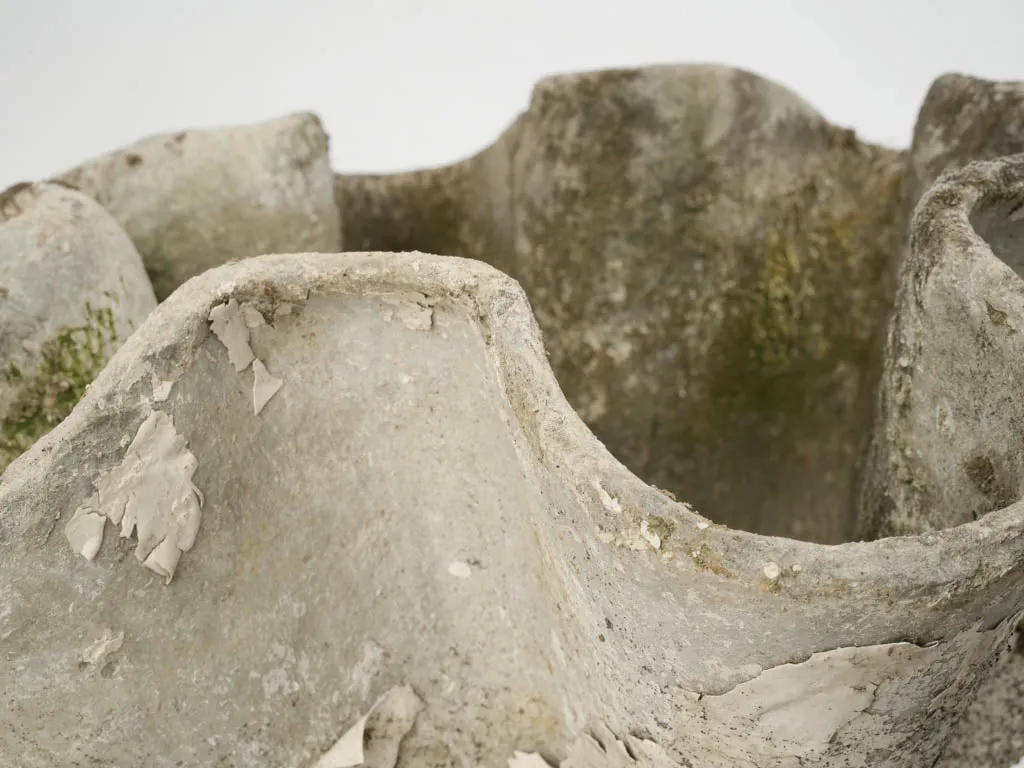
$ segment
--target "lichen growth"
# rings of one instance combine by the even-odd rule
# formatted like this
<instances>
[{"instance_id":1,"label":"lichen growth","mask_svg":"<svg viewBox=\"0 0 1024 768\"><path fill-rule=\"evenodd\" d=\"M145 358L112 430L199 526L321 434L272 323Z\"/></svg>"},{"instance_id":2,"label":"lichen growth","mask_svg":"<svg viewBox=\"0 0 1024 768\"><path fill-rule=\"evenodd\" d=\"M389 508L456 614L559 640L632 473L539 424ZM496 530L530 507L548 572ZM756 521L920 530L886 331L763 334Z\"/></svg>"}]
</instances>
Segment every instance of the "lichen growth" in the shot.
<instances>
[{"instance_id":1,"label":"lichen growth","mask_svg":"<svg viewBox=\"0 0 1024 768\"><path fill-rule=\"evenodd\" d=\"M735 573L725 567L719 554L705 542L697 543L687 541L682 544L685 551L690 557L696 569L700 572L709 572L728 579L736 579Z\"/></svg>"},{"instance_id":2,"label":"lichen growth","mask_svg":"<svg viewBox=\"0 0 1024 768\"><path fill-rule=\"evenodd\" d=\"M5 383L18 392L16 399L0 424L0 471L69 415L116 348L118 339L113 312L110 308L94 308L86 303L86 321L80 326L60 328L56 336L44 344L38 369L34 375L27 375L12 362L2 373Z\"/></svg>"},{"instance_id":3,"label":"lichen growth","mask_svg":"<svg viewBox=\"0 0 1024 768\"><path fill-rule=\"evenodd\" d=\"M672 535L676 528L675 522L655 515L651 515L647 517L647 527L650 532L659 537L660 541L663 543Z\"/></svg>"}]
</instances>

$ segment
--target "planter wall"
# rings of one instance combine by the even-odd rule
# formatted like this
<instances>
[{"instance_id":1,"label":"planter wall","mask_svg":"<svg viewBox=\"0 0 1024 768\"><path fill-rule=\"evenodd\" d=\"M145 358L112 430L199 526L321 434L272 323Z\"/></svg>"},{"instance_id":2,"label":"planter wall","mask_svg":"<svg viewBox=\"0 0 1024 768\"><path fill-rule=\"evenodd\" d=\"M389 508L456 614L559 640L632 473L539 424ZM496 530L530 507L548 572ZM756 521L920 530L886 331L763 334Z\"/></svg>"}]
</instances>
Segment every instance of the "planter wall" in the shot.
<instances>
[{"instance_id":1,"label":"planter wall","mask_svg":"<svg viewBox=\"0 0 1024 768\"><path fill-rule=\"evenodd\" d=\"M333 179L328 152L328 139L318 118L310 114L296 114L248 126L186 131L146 138L131 146L94 159L57 177L97 199L123 226L142 255L158 298L163 299L188 278L229 260L282 251L337 251L340 247L339 214L333 197Z\"/></svg>"}]
</instances>

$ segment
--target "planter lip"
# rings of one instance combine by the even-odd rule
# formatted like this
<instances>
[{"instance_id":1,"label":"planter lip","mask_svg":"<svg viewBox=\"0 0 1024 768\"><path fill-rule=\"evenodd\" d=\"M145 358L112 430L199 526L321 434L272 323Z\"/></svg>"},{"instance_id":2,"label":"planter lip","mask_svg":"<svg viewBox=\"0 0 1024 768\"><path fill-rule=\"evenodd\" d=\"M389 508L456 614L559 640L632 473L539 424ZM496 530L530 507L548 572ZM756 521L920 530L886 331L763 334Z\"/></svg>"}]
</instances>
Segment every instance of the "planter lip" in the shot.
<instances>
[{"instance_id":1,"label":"planter lip","mask_svg":"<svg viewBox=\"0 0 1024 768\"><path fill-rule=\"evenodd\" d=\"M1024 559L1024 503L1020 502L958 527L915 536L826 545L731 530L708 522L683 503L676 503L634 475L608 452L565 400L546 359L539 330L524 292L514 279L479 261L418 253L363 253L266 255L224 265L189 280L156 309L111 360L70 416L13 463L0 480L0 509L9 509L33 479L60 471L58 457L68 455L89 431L93 420L111 410L111 400L120 398L122 408L138 408L139 390L154 376L154 360L181 374L208 333L206 318L211 308L229 297L257 301L271 290L281 301L302 302L311 295L366 295L409 290L467 305L492 336L491 352L506 396L521 399L519 429L535 432L540 448L561 466L560 481L588 493L592 512L601 508L601 497L594 484L599 480L605 493L636 501L645 514L664 513L698 529L733 562L746 561L752 565L732 584L764 591L760 564L800 564L801 585L789 595L797 597L840 579L848 595L885 586L889 600L907 600L939 590L961 592L957 585L998 581ZM977 594L962 594L969 614L985 609ZM542 413L539 423L523 425L521 413ZM515 382L516 371L535 384L524 388Z\"/></svg>"}]
</instances>

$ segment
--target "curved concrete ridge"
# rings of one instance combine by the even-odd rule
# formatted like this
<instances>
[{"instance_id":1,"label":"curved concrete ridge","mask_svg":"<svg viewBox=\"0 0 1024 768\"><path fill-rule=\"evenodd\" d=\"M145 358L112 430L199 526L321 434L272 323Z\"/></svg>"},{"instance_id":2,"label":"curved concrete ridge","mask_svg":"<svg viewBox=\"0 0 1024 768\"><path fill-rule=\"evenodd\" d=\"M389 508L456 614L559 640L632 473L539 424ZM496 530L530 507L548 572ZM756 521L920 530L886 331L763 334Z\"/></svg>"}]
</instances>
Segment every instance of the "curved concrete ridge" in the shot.
<instances>
[{"instance_id":1,"label":"curved concrete ridge","mask_svg":"<svg viewBox=\"0 0 1024 768\"><path fill-rule=\"evenodd\" d=\"M559 755L580 730L602 720L619 734L638 728L672 755L712 765L757 765L798 755L809 765L838 765L855 753L877 765L905 765L909 756L935 756L988 658L1007 637L1024 595L1024 505L1016 503L969 524L916 537L826 546L723 529L639 480L600 445L563 397L548 365L534 318L519 284L479 262L414 253L268 256L219 267L189 281L157 309L116 355L69 418L10 466L0 482L0 578L7 607L0 630L14 662L0 673L0 689L14 692L12 709L0 716L0 753L21 752L29 766L91 753L111 761L205 759L230 753L242 764L304 764L323 752L387 684L410 683L423 699L424 711L402 746L402 765L445 765L453 755L494 766L525 748ZM108 533L92 564L78 556L60 534L154 411L167 414L197 462L193 480L205 505L195 548L184 553L167 590ZM232 300L248 315L253 357L284 385L254 414L253 377L210 331L211 313ZM75 704L87 700L91 711L80 724ZM160 712L160 727L146 726L147 712ZM822 718L822 688L835 700Z\"/></svg>"}]
</instances>

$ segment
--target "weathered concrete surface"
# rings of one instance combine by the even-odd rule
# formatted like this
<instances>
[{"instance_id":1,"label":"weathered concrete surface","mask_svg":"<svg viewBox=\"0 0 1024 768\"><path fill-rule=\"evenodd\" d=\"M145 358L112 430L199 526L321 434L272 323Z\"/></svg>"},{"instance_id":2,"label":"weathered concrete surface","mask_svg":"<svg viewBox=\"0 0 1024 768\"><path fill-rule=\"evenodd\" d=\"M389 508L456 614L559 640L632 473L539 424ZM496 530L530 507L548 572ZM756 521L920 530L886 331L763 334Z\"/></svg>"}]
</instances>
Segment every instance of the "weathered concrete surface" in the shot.
<instances>
[{"instance_id":1,"label":"weathered concrete surface","mask_svg":"<svg viewBox=\"0 0 1024 768\"><path fill-rule=\"evenodd\" d=\"M944 172L959 169L971 161L992 159L1024 152L1024 81L997 82L956 74L947 74L935 80L927 94L918 115L912 145L908 155L906 182L904 188L904 208L908 220L915 206L925 192Z\"/></svg>"},{"instance_id":2,"label":"weathered concrete surface","mask_svg":"<svg viewBox=\"0 0 1024 768\"><path fill-rule=\"evenodd\" d=\"M92 381L125 338L145 319L156 303L141 260L131 241L109 214L87 196L56 184L24 184L0 192L0 471L69 413Z\"/></svg>"},{"instance_id":3,"label":"weathered concrete surface","mask_svg":"<svg viewBox=\"0 0 1024 768\"><path fill-rule=\"evenodd\" d=\"M978 682L977 673L1008 639L1024 597L1024 505L1018 502L958 527L921 536L828 546L722 529L640 480L609 454L565 401L548 365L537 327L520 286L482 263L414 254L304 255L251 259L207 272L173 294L122 347L69 418L12 464L0 480L0 691L0 754L26 768L91 760L114 765L314 765L388 690L407 684L423 704L398 751L398 766L499 765L537 753L551 760L603 750L610 765L625 765L615 738L633 746L639 766L930 766ZM139 535L120 539L110 524L95 553L72 523L76 514L111 517L111 477L119 494L159 486L163 500L132 511ZM202 522L167 584L137 548L164 545L151 535L196 498ZM259 410L256 361L283 384ZM154 412L176 438L146 443Z\"/></svg>"},{"instance_id":4,"label":"weathered concrete surface","mask_svg":"<svg viewBox=\"0 0 1024 768\"><path fill-rule=\"evenodd\" d=\"M1018 336L1024 317L1024 154L993 161L973 163L942 177L921 199L913 220L911 253L905 264L890 336L886 370L881 389L879 425L865 464L865 478L861 493L861 532L863 536L912 535L975 519L1020 499L1024 453L1019 438L1024 412L1018 388L1024 368ZM1024 680L1024 666L1013 656L997 668L957 730L941 767L1002 768L1021 756L1019 735L1024 727L1021 706L1006 707L1006 691L1020 691Z\"/></svg>"},{"instance_id":5,"label":"weathered concrete surface","mask_svg":"<svg viewBox=\"0 0 1024 768\"><path fill-rule=\"evenodd\" d=\"M926 190L947 170L955 170L974 160L988 160L1024 151L1024 82L996 82L950 73L937 79L930 88L919 113L913 143L908 154L908 168L904 185L904 209L908 226L914 208ZM1024 691L1024 663L1012 656L993 675L983 688L955 733L941 768L1006 768L1024 754L1024 700L1014 700L1012 692Z\"/></svg>"},{"instance_id":6,"label":"weathered concrete surface","mask_svg":"<svg viewBox=\"0 0 1024 768\"><path fill-rule=\"evenodd\" d=\"M162 300L187 278L228 261L274 252L313 251L336 252L340 247L339 213L334 196L326 133L315 114L302 113L244 126L186 131L149 137L123 149L103 155L61 175L60 179L91 195L121 223L141 253L158 298Z\"/></svg>"},{"instance_id":7,"label":"weathered concrete surface","mask_svg":"<svg viewBox=\"0 0 1024 768\"><path fill-rule=\"evenodd\" d=\"M1018 391L1024 372L1019 336L1024 319L1024 154L993 161L977 162L945 176L929 190L916 209L912 226L911 253L904 265L888 343L885 372L881 384L879 421L865 466L865 480L861 501L861 533L866 536L912 535L960 524L1011 504L1021 497L1024 477L1024 446L1019 439L1024 427L1024 403Z\"/></svg>"},{"instance_id":8,"label":"weathered concrete surface","mask_svg":"<svg viewBox=\"0 0 1024 768\"><path fill-rule=\"evenodd\" d=\"M682 493L718 521L749 530L828 542L845 541L852 533L850 514L855 465L868 435L899 246L902 154L864 144L828 122L788 90L746 72L716 66L679 66L561 76L537 84L529 108L493 147L454 167L386 177L339 177L347 248L422 249L483 259L516 278L525 288L543 331L552 366L571 404L616 456L652 484Z\"/></svg>"},{"instance_id":9,"label":"weathered concrete surface","mask_svg":"<svg viewBox=\"0 0 1024 768\"><path fill-rule=\"evenodd\" d=\"M1011 768L1024 756L1024 646L1019 637L980 688L977 697L955 728L949 744L936 768Z\"/></svg>"}]
</instances>

